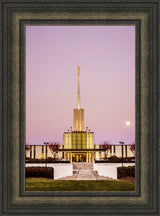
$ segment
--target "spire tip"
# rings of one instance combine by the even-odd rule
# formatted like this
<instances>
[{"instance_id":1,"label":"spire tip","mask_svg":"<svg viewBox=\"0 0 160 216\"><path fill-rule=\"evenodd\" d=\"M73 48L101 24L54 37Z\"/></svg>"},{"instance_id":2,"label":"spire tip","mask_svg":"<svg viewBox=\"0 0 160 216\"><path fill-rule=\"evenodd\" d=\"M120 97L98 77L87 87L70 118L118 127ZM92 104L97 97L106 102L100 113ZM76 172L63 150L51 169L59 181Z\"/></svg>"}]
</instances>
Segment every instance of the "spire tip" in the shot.
<instances>
[{"instance_id":1,"label":"spire tip","mask_svg":"<svg viewBox=\"0 0 160 216\"><path fill-rule=\"evenodd\" d=\"M79 75L80 68L77 64L78 73Z\"/></svg>"}]
</instances>

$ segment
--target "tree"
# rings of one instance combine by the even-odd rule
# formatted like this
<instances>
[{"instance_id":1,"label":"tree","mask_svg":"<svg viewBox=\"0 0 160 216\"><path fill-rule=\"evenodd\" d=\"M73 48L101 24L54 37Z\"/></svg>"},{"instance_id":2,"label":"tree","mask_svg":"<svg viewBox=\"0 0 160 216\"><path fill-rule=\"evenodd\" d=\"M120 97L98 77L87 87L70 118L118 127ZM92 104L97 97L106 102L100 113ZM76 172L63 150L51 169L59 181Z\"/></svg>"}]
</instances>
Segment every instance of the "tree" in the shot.
<instances>
[{"instance_id":1,"label":"tree","mask_svg":"<svg viewBox=\"0 0 160 216\"><path fill-rule=\"evenodd\" d=\"M55 142L54 143L50 142L52 143L49 143L49 147L53 156L54 160L57 152L58 154L58 151L61 145L60 144Z\"/></svg>"},{"instance_id":2,"label":"tree","mask_svg":"<svg viewBox=\"0 0 160 216\"><path fill-rule=\"evenodd\" d=\"M26 153L30 150L30 146L26 144L25 147L25 159L26 157Z\"/></svg>"},{"instance_id":3,"label":"tree","mask_svg":"<svg viewBox=\"0 0 160 216\"><path fill-rule=\"evenodd\" d=\"M135 157L135 143L132 143L130 147L130 149L134 155Z\"/></svg>"},{"instance_id":4,"label":"tree","mask_svg":"<svg viewBox=\"0 0 160 216\"><path fill-rule=\"evenodd\" d=\"M108 153L111 148L111 144L110 146L109 142L105 141L101 146L101 149L105 150L105 158L107 158Z\"/></svg>"}]
</instances>

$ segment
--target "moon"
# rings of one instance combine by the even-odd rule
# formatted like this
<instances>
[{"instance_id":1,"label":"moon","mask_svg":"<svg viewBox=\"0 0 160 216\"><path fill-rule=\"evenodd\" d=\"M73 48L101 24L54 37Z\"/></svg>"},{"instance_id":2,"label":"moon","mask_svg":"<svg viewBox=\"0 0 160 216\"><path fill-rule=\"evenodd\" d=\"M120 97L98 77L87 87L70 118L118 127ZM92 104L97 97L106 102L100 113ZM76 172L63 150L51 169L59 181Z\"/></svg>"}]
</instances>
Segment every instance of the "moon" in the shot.
<instances>
[{"instance_id":1,"label":"moon","mask_svg":"<svg viewBox=\"0 0 160 216\"><path fill-rule=\"evenodd\" d=\"M130 124L130 121L126 121L126 126L130 126L131 122Z\"/></svg>"}]
</instances>

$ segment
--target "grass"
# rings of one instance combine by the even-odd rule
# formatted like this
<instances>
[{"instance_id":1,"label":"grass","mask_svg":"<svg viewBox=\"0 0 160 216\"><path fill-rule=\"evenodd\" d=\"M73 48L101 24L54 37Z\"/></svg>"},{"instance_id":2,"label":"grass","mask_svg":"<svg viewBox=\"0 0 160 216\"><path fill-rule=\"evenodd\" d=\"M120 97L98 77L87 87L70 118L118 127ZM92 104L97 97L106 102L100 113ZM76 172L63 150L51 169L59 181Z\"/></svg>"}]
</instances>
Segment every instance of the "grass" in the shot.
<instances>
[{"instance_id":1,"label":"grass","mask_svg":"<svg viewBox=\"0 0 160 216\"><path fill-rule=\"evenodd\" d=\"M134 191L135 189L135 182L122 181L118 180L99 180L95 181L89 180L83 180L79 181L75 180L54 180L38 178L26 178L25 190L28 191Z\"/></svg>"}]
</instances>

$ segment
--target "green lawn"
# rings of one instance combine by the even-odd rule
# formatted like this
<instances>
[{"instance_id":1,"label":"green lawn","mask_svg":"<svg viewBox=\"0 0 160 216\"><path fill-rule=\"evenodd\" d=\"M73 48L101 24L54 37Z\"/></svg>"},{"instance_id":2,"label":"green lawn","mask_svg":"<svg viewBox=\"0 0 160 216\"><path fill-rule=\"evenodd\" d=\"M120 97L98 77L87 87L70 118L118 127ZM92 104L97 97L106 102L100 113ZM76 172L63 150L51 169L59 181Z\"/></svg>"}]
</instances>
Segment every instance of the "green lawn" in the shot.
<instances>
[{"instance_id":1,"label":"green lawn","mask_svg":"<svg viewBox=\"0 0 160 216\"><path fill-rule=\"evenodd\" d=\"M89 181L83 180L84 181L70 180L56 180L37 178L26 178L26 183L25 188L26 186L26 191L134 191L135 189L135 182L131 182L116 180L99 180L95 181L87 180Z\"/></svg>"}]
</instances>

